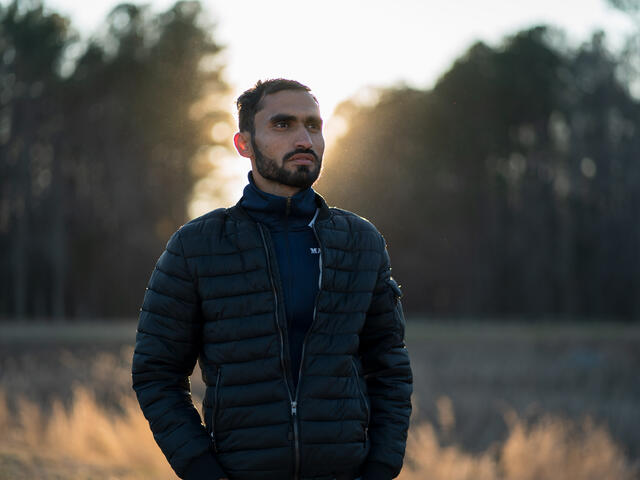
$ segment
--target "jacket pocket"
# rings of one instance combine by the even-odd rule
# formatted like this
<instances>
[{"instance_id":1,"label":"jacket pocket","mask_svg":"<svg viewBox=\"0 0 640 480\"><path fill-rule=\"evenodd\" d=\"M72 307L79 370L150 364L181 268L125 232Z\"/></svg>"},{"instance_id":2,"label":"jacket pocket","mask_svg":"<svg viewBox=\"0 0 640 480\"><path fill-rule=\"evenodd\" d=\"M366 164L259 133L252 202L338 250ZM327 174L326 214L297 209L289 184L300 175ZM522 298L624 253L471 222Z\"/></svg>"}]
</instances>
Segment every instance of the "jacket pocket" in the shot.
<instances>
[{"instance_id":1,"label":"jacket pocket","mask_svg":"<svg viewBox=\"0 0 640 480\"><path fill-rule=\"evenodd\" d=\"M215 387L214 393L213 404L211 411L210 432L211 437L214 450L217 454L218 451L215 430L216 426L216 420L219 403L219 396L221 388L222 371L221 367L218 367L217 371Z\"/></svg>"},{"instance_id":2,"label":"jacket pocket","mask_svg":"<svg viewBox=\"0 0 640 480\"><path fill-rule=\"evenodd\" d=\"M368 429L370 422L370 410L368 402L361 385L361 380L357 366L353 357L352 356L351 361L354 372L354 376L359 395L364 408L366 413L366 423L364 427L364 442L366 443L368 435Z\"/></svg>"}]
</instances>

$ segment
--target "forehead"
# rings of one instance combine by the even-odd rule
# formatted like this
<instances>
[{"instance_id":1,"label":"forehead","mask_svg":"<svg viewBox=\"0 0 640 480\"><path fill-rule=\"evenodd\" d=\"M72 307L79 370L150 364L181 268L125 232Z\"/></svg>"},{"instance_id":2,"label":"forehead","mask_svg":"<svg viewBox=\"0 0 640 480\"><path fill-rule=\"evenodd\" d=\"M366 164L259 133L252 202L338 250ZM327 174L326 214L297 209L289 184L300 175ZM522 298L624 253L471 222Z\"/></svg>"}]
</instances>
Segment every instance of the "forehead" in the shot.
<instances>
[{"instance_id":1,"label":"forehead","mask_svg":"<svg viewBox=\"0 0 640 480\"><path fill-rule=\"evenodd\" d=\"M267 121L273 116L279 114L286 114L301 118L306 118L312 116L320 118L320 111L318 105L309 92L301 90L283 90L275 93L266 95L260 102L261 108L255 115L255 122Z\"/></svg>"}]
</instances>

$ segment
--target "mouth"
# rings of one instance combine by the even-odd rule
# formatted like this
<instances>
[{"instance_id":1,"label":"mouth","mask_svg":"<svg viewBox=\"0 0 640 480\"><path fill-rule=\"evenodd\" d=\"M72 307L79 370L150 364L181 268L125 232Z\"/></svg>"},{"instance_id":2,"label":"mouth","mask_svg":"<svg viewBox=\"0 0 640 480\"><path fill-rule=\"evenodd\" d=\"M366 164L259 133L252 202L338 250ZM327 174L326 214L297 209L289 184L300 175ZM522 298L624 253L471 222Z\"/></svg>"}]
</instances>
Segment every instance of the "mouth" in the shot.
<instances>
[{"instance_id":1,"label":"mouth","mask_svg":"<svg viewBox=\"0 0 640 480\"><path fill-rule=\"evenodd\" d=\"M313 155L305 153L300 153L294 155L290 157L289 162L295 165L312 165L315 163L315 159Z\"/></svg>"}]
</instances>

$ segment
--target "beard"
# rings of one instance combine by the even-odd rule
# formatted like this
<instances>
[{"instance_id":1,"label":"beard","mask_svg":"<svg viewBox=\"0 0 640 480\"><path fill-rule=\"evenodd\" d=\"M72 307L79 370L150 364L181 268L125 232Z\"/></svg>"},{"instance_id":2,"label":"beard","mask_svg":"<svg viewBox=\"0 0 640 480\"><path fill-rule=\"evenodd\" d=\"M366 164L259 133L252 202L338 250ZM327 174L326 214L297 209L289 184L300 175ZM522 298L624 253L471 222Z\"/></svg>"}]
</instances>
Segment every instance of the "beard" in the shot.
<instances>
[{"instance_id":1,"label":"beard","mask_svg":"<svg viewBox=\"0 0 640 480\"><path fill-rule=\"evenodd\" d=\"M312 149L297 149L284 155L282 160L282 164L279 166L275 160L264 155L257 146L252 137L251 141L255 158L256 168L262 177L280 184L303 189L310 188L318 178L321 172L322 160ZM309 154L313 156L315 160L315 165L297 165L294 171L285 169L285 164L290 158L297 154Z\"/></svg>"}]
</instances>

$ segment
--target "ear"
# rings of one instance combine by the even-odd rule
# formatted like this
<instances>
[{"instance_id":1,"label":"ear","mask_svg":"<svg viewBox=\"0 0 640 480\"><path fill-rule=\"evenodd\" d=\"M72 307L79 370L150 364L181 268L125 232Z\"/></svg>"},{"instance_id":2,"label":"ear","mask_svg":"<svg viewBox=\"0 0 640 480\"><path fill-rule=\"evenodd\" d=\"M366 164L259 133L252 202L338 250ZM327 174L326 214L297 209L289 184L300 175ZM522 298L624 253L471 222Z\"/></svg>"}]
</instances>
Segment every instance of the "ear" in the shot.
<instances>
[{"instance_id":1,"label":"ear","mask_svg":"<svg viewBox=\"0 0 640 480\"><path fill-rule=\"evenodd\" d=\"M251 158L253 155L253 153L249 136L250 134L246 132L239 132L235 134L233 139L235 147L240 155L246 158Z\"/></svg>"}]
</instances>

